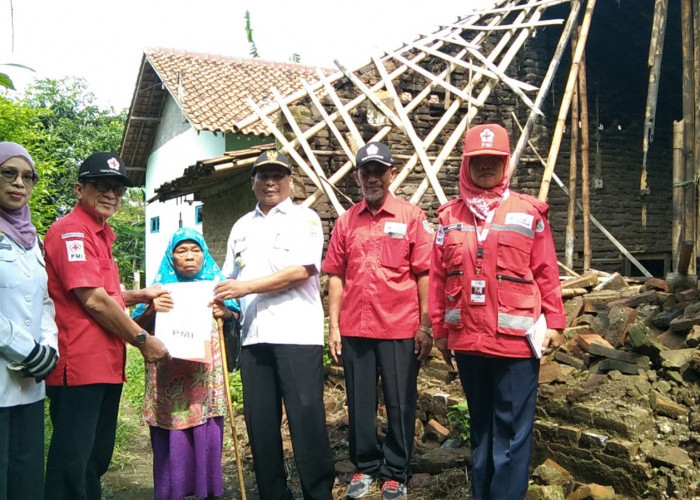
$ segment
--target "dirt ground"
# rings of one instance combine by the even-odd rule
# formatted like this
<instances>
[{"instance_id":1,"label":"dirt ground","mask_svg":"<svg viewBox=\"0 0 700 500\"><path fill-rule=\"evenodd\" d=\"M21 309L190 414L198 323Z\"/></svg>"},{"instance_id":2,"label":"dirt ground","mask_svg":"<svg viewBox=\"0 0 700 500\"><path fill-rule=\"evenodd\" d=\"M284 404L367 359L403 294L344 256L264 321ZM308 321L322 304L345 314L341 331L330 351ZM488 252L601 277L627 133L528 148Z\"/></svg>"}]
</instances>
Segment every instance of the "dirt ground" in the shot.
<instances>
[{"instance_id":1,"label":"dirt ground","mask_svg":"<svg viewBox=\"0 0 700 500\"><path fill-rule=\"evenodd\" d=\"M148 500L153 498L152 463L150 444L147 427L140 427L140 432L133 439L127 453L127 465L119 468L111 468L103 478L103 500ZM346 485L354 470L348 458L347 423L344 388L341 381L331 379L326 382L325 399L329 434L336 467L336 484L333 491L334 500L344 499ZM409 498L416 500L439 499L463 499L467 497L467 482L465 468L441 471L437 474L417 473L409 486ZM224 439L224 454L223 461L225 493L224 500L242 500L230 423L227 417ZM252 456L249 450L243 414L236 414L235 424L238 438L238 448L242 465L247 500L259 500L252 467ZM301 498L302 494L295 468L287 427L283 424L284 446L290 486L296 497ZM371 495L364 498L370 500L379 500L381 495L375 482ZM138 418L138 415L122 415L121 418ZM416 455L428 450L419 446Z\"/></svg>"}]
</instances>

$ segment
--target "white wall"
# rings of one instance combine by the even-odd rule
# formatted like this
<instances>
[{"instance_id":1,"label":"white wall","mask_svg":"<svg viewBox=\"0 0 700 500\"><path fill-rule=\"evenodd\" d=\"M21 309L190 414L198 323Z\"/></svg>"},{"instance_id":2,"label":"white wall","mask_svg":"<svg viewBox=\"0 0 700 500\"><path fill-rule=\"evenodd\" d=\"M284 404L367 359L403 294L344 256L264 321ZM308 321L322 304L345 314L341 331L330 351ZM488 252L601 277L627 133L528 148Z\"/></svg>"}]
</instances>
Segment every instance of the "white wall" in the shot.
<instances>
[{"instance_id":1,"label":"white wall","mask_svg":"<svg viewBox=\"0 0 700 500\"><path fill-rule=\"evenodd\" d=\"M159 147L148 157L145 188L147 200L155 196L155 189L163 184L181 176L187 167L195 164L197 160L223 155L225 147L225 140L222 134L215 135L210 132L197 132L191 127L183 124L184 118L172 98L168 98L154 144ZM188 196L189 202L183 198L170 200L166 202L154 201L147 205L145 216L146 246L145 281L148 286L154 279L171 235L179 228L182 219L182 227L190 227L202 230L201 225L195 222L196 207L202 203L192 201L192 197ZM151 219L159 217L159 232L151 232Z\"/></svg>"}]
</instances>

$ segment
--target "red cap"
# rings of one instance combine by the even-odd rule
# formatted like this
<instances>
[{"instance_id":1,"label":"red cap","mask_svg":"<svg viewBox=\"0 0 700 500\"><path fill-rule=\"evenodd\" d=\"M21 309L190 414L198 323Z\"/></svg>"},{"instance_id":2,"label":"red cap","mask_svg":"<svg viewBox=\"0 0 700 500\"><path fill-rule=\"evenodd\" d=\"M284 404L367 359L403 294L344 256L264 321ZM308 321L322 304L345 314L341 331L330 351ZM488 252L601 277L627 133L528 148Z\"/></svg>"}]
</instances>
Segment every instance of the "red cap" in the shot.
<instances>
[{"instance_id":1,"label":"red cap","mask_svg":"<svg viewBox=\"0 0 700 500\"><path fill-rule=\"evenodd\" d=\"M508 132L501 125L495 124L481 124L471 128L466 132L464 142L463 156L491 155L510 156L510 146Z\"/></svg>"}]
</instances>

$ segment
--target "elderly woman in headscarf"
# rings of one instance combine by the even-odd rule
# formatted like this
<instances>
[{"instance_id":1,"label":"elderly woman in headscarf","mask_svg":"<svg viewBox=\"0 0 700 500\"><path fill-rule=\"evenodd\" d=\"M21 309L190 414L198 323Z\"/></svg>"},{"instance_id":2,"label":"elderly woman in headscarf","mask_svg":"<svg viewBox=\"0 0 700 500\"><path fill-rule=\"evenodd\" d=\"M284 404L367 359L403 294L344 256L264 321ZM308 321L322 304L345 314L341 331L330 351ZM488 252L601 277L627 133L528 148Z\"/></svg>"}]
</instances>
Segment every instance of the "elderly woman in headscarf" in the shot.
<instances>
[{"instance_id":1,"label":"elderly woman in headscarf","mask_svg":"<svg viewBox=\"0 0 700 500\"><path fill-rule=\"evenodd\" d=\"M561 297L557 259L547 217L549 205L530 196L510 191L507 171L510 154L509 138L506 130L498 124L476 125L465 134L463 157L459 174L460 198L443 205L438 212L439 224L432 256L429 287L429 306L436 346L451 367L453 351L468 404L473 465L471 470L473 498L477 500L519 500L525 496L528 484L531 441L537 393L540 355L552 352L561 342L566 318ZM530 345L526 333L531 332L541 314L546 322L543 345Z\"/></svg>"},{"instance_id":2,"label":"elderly woman in headscarf","mask_svg":"<svg viewBox=\"0 0 700 500\"><path fill-rule=\"evenodd\" d=\"M153 452L154 496L155 500L180 500L189 495L194 495L200 498L216 498L223 495L222 452L224 414L227 406L221 349L216 318L221 318L225 321L235 321L240 310L236 301L212 301L211 343L212 353L211 364L175 359L146 364L146 385L143 417L150 430ZM220 269L211 256L202 234L193 229L182 228L173 233L153 285L192 281L216 281L224 279ZM133 313L135 320L152 332L156 312L167 312L175 306L169 293L153 300L149 306L139 305Z\"/></svg>"},{"instance_id":3,"label":"elderly woman in headscarf","mask_svg":"<svg viewBox=\"0 0 700 500\"><path fill-rule=\"evenodd\" d=\"M41 245L31 220L28 204L38 176L30 155L22 146L11 142L0 142L0 498L9 499L43 498L44 494L44 380L57 363L57 328L54 321L54 305L48 294L47 279Z\"/></svg>"}]
</instances>

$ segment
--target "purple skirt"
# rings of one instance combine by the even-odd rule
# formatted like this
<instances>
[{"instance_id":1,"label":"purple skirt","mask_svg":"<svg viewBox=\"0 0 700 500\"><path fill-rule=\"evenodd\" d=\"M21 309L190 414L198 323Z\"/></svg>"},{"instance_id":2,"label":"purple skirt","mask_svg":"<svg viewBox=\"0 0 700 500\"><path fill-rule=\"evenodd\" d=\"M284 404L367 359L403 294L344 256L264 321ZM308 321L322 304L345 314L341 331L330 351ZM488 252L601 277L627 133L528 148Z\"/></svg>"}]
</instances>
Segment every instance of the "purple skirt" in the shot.
<instances>
[{"instance_id":1,"label":"purple skirt","mask_svg":"<svg viewBox=\"0 0 700 500\"><path fill-rule=\"evenodd\" d=\"M154 460L153 464L154 500L181 500L190 494L203 499L209 496L222 496L224 491L222 469L223 417L208 418L207 423L184 430L168 430L151 426L150 431Z\"/></svg>"}]
</instances>

